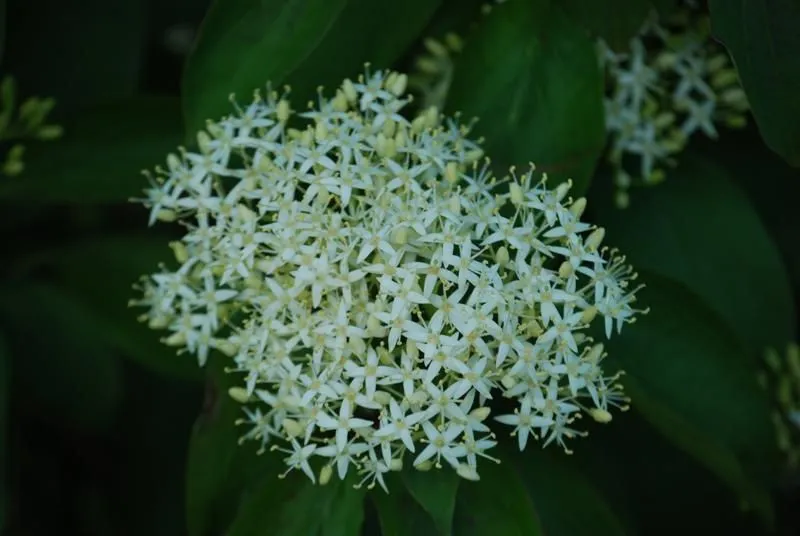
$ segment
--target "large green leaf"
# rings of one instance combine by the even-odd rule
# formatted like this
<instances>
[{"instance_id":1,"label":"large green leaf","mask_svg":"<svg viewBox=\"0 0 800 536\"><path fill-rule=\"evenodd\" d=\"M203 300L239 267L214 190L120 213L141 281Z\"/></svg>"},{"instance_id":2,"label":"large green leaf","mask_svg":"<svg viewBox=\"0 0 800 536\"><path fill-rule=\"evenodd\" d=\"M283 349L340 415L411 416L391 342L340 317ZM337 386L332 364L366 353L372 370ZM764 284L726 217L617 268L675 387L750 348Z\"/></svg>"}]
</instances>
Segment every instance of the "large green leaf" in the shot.
<instances>
[{"instance_id":1,"label":"large green leaf","mask_svg":"<svg viewBox=\"0 0 800 536\"><path fill-rule=\"evenodd\" d=\"M639 292L640 302L650 307L652 312L642 316L621 335L607 342L609 368L626 370L634 407L672 442L686 450L736 489L738 493L758 506L766 518L770 517L769 504L758 486L769 478L777 460L777 452L770 417L770 399L756 383L756 362L748 357L728 327L695 295L680 284L654 274L644 273L644 283L648 286Z\"/></svg>"},{"instance_id":2,"label":"large green leaf","mask_svg":"<svg viewBox=\"0 0 800 536\"><path fill-rule=\"evenodd\" d=\"M120 361L110 350L97 316L68 293L52 285L35 283L17 283L13 286L7 285L0 290L0 312L13 358L14 388L20 393L24 409L35 414L49 422L61 422L86 430L105 430L112 425L121 398L123 377Z\"/></svg>"},{"instance_id":3,"label":"large green leaf","mask_svg":"<svg viewBox=\"0 0 800 536\"><path fill-rule=\"evenodd\" d=\"M800 234L800 211L796 210L795 200L800 199L800 169L793 168L766 146L754 126L741 130L725 132L718 141L700 138L695 142L698 146L697 150L714 159L745 192L776 243L781 252L790 277L796 289L800 289L800 250L797 246L797 238Z\"/></svg>"},{"instance_id":4,"label":"large green leaf","mask_svg":"<svg viewBox=\"0 0 800 536\"><path fill-rule=\"evenodd\" d=\"M204 410L197 419L189 443L186 479L187 528L190 536L206 536L225 532L234 518L243 494L253 492L253 485L270 477L276 481L281 468L280 456L270 452L258 455L253 441L240 445L239 440L248 430L234 423L244 415L240 405L232 400L227 392L237 378L223 371L229 365L220 355L213 355L208 362L209 376Z\"/></svg>"},{"instance_id":5,"label":"large green leaf","mask_svg":"<svg viewBox=\"0 0 800 536\"><path fill-rule=\"evenodd\" d=\"M351 482L335 480L324 486L312 484L303 474L293 474L282 480L272 477L260 483L259 487L244 500L231 527L226 534L235 536L360 536L364 514L364 491L353 487Z\"/></svg>"},{"instance_id":6,"label":"large green leaf","mask_svg":"<svg viewBox=\"0 0 800 536\"><path fill-rule=\"evenodd\" d=\"M550 536L622 536L624 532L623 525L614 512L591 482L570 464L568 456L560 450L553 448L520 453L515 453L513 457L515 467L526 486L532 502L538 514L540 526L540 533Z\"/></svg>"},{"instance_id":7,"label":"large green leaf","mask_svg":"<svg viewBox=\"0 0 800 536\"><path fill-rule=\"evenodd\" d=\"M166 346L159 341L165 332L151 330L146 324L137 321L137 317L146 311L128 307L129 300L140 297L132 286L140 277L158 271L158 263L171 260L172 254L167 245L167 238L159 234L147 234L107 236L85 241L52 253L52 257L45 260L64 284L102 319L105 337L127 357L133 359L154 372L184 379L201 379L202 373L195 358L190 355L176 355L175 349Z\"/></svg>"},{"instance_id":8,"label":"large green leaf","mask_svg":"<svg viewBox=\"0 0 800 536\"><path fill-rule=\"evenodd\" d=\"M93 108L80 116L75 122L67 124L64 138L53 142L28 144L25 157L26 169L20 176L4 180L0 187L0 199L9 198L19 202L88 204L93 203L125 202L132 196L141 197L142 191L149 186L141 171L152 168L164 162L168 153L175 150L182 133L178 98L170 97L136 97Z\"/></svg>"},{"instance_id":9,"label":"large green leaf","mask_svg":"<svg viewBox=\"0 0 800 536\"><path fill-rule=\"evenodd\" d=\"M389 493L379 488L375 488L370 492L369 496L376 510L382 536L441 536L442 533L437 530L434 520L404 488L402 480L398 475L390 473L385 479Z\"/></svg>"},{"instance_id":10,"label":"large green leaf","mask_svg":"<svg viewBox=\"0 0 800 536\"><path fill-rule=\"evenodd\" d=\"M233 92L241 99L248 99L253 91L270 81L276 89L286 82L293 87L296 108L302 109L308 99L313 97L317 86L338 84L346 77L354 77L362 71L364 62L370 62L377 68L387 67L397 60L417 36L437 7L439 0L410 0L402 2L383 0L217 0L212 6L203 25L197 46L187 65L183 83L185 115L189 134L204 127L206 120L219 118L232 111L227 97Z\"/></svg>"},{"instance_id":11,"label":"large green leaf","mask_svg":"<svg viewBox=\"0 0 800 536\"><path fill-rule=\"evenodd\" d=\"M574 454L568 458L592 484L612 507L620 520L624 522L627 534L669 535L687 532L694 534L724 533L731 536L759 534L763 533L763 522L755 516L742 514L740 494L687 451L676 446L644 419L639 411L615 412L612 424L583 423L589 432L589 437L574 443Z\"/></svg>"},{"instance_id":12,"label":"large green leaf","mask_svg":"<svg viewBox=\"0 0 800 536\"><path fill-rule=\"evenodd\" d=\"M795 166L800 166L800 57L797 52L800 48L800 0L709 0L713 33L728 49L733 57L754 115L766 143L790 163Z\"/></svg>"},{"instance_id":13,"label":"large green leaf","mask_svg":"<svg viewBox=\"0 0 800 536\"><path fill-rule=\"evenodd\" d=\"M532 499L511 460L498 464L486 460L479 467L480 481L463 483L459 490L454 534L481 536L489 534L499 534L511 536L534 536L546 534L543 530Z\"/></svg>"},{"instance_id":14,"label":"large green leaf","mask_svg":"<svg viewBox=\"0 0 800 536\"><path fill-rule=\"evenodd\" d=\"M414 468L409 468L402 473L402 478L408 492L417 502L433 519L440 533L446 535L451 534L453 521L453 517L459 485L461 479L449 466L439 470L421 471Z\"/></svg>"},{"instance_id":15,"label":"large green leaf","mask_svg":"<svg viewBox=\"0 0 800 536\"><path fill-rule=\"evenodd\" d=\"M593 42L564 12L560 5L545 0L510 1L494 9L468 41L462 54L458 59L447 106L453 111L461 111L468 117L479 117L475 133L485 137L485 150L501 173L512 165L525 168L531 161L557 181L573 178L576 193L585 189L604 144L603 82Z\"/></svg>"},{"instance_id":16,"label":"large green leaf","mask_svg":"<svg viewBox=\"0 0 800 536\"><path fill-rule=\"evenodd\" d=\"M565 12L573 20L589 31L592 36L602 38L613 50L625 50L629 45L630 39L638 33L646 18L652 9L652 3L648 0L562 0Z\"/></svg>"},{"instance_id":17,"label":"large green leaf","mask_svg":"<svg viewBox=\"0 0 800 536\"><path fill-rule=\"evenodd\" d=\"M647 270L681 282L703 299L709 307L728 323L735 335L752 355L760 354L766 346L782 346L794 338L795 314L790 285L780 254L746 196L726 176L723 170L712 163L687 154L665 183L655 188L636 191L629 209L619 210L611 204L609 195L597 195L590 205L595 210L598 222L607 228L608 241L622 250L635 268Z\"/></svg>"},{"instance_id":18,"label":"large green leaf","mask_svg":"<svg viewBox=\"0 0 800 536\"><path fill-rule=\"evenodd\" d=\"M147 36L145 2L138 0L83 0L79 2L64 2L60 0L12 0L7 3L7 18L5 51L3 71L18 78L22 94L56 98L55 117L63 117L100 102L133 95L139 86ZM109 128L108 134L113 135L113 128Z\"/></svg>"},{"instance_id":19,"label":"large green leaf","mask_svg":"<svg viewBox=\"0 0 800 536\"><path fill-rule=\"evenodd\" d=\"M727 485L747 504L755 509L767 523L772 523L774 519L773 506L767 488L754 481L733 451L715 438L708 435L704 429L692 423L649 395L646 389L641 388L635 379L627 378L626 389L640 413L644 415L656 429L670 439L675 446L691 455Z\"/></svg>"}]
</instances>

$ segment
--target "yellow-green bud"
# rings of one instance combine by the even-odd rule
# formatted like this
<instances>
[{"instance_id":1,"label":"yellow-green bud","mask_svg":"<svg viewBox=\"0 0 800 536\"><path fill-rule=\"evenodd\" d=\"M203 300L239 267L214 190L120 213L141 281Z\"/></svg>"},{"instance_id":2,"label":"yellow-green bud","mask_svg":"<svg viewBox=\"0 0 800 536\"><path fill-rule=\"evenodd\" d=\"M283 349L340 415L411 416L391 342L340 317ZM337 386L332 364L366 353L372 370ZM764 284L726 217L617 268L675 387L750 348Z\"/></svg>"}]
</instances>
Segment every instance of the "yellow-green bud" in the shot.
<instances>
[{"instance_id":1,"label":"yellow-green bud","mask_svg":"<svg viewBox=\"0 0 800 536\"><path fill-rule=\"evenodd\" d=\"M232 387L228 389L228 395L235 401L242 404L246 403L250 400L250 396L248 392L245 388L241 387Z\"/></svg>"},{"instance_id":2,"label":"yellow-green bud","mask_svg":"<svg viewBox=\"0 0 800 536\"><path fill-rule=\"evenodd\" d=\"M588 412L593 419L597 422L605 424L612 420L612 415L608 411L598 408L592 408Z\"/></svg>"}]
</instances>

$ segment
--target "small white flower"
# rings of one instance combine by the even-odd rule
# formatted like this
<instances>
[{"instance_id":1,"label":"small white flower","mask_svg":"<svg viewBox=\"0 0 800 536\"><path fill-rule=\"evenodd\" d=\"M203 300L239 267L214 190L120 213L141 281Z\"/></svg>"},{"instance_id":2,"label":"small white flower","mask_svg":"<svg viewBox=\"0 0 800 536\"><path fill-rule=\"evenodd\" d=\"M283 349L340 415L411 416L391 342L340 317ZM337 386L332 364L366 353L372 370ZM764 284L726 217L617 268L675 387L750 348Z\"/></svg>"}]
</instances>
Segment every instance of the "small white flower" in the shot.
<instances>
[{"instance_id":1,"label":"small white flower","mask_svg":"<svg viewBox=\"0 0 800 536\"><path fill-rule=\"evenodd\" d=\"M618 206L624 207L629 201L628 189L632 183L655 184L664 178L664 167L675 165L675 156L684 148L687 139L698 131L713 139L717 137L717 125L740 126L746 122L747 103L739 86L735 70L726 52L703 28L702 19L708 17L694 5L679 6L674 17L660 18L653 12L630 43L629 50L617 54L601 41L598 47L600 62L605 69L610 88L605 99L606 130L612 135L608 160L615 170ZM627 164L632 159L639 162L639 169L634 173ZM737 97L725 98L735 93Z\"/></svg>"}]
</instances>

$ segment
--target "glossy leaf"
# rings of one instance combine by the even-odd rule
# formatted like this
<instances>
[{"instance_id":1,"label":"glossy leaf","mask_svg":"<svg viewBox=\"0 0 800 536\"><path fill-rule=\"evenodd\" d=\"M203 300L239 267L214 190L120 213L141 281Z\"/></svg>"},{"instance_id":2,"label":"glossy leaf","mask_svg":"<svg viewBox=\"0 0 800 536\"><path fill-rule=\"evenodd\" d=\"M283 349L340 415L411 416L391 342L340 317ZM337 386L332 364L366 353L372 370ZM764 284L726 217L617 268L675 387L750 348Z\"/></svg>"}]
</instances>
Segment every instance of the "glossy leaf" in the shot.
<instances>
[{"instance_id":1,"label":"glossy leaf","mask_svg":"<svg viewBox=\"0 0 800 536\"><path fill-rule=\"evenodd\" d=\"M765 146L755 127L751 126L741 131L727 132L719 141L707 140L703 143L699 143L698 151L715 160L742 189L747 195L781 252L790 277L795 288L800 288L800 250L797 246L797 238L800 234L800 213L795 208L795 200L800 198L800 169L793 168L777 155Z\"/></svg>"},{"instance_id":2,"label":"glossy leaf","mask_svg":"<svg viewBox=\"0 0 800 536\"><path fill-rule=\"evenodd\" d=\"M280 481L273 476L260 482L257 488L244 500L230 529L226 534L230 536L360 536L363 519L365 494L363 489L354 489L352 482L333 481L324 486L312 484L304 474L295 473Z\"/></svg>"},{"instance_id":3,"label":"glossy leaf","mask_svg":"<svg viewBox=\"0 0 800 536\"><path fill-rule=\"evenodd\" d=\"M756 482L748 475L747 470L736 456L733 451L709 435L702 429L693 424L650 396L646 389L639 387L636 380L628 378L625 383L627 392L631 397L638 411L643 414L656 429L671 440L674 445L695 458L735 492L748 506L752 506L768 524L774 522L773 506L767 489Z\"/></svg>"},{"instance_id":4,"label":"glossy leaf","mask_svg":"<svg viewBox=\"0 0 800 536\"><path fill-rule=\"evenodd\" d=\"M625 533L622 524L600 494L591 483L569 464L569 458L560 449L545 449L536 451L515 454L515 465L527 487L531 499L538 513L543 534L550 536L621 536Z\"/></svg>"},{"instance_id":5,"label":"glossy leaf","mask_svg":"<svg viewBox=\"0 0 800 536\"><path fill-rule=\"evenodd\" d=\"M458 59L448 104L450 111L462 111L466 118L478 117L475 134L485 137L485 148L499 173L505 173L511 164L524 168L531 162L557 182L572 178L577 193L586 188L604 144L603 82L593 41L563 11L560 5L542 0L508 2L495 8L472 35Z\"/></svg>"},{"instance_id":6,"label":"glossy leaf","mask_svg":"<svg viewBox=\"0 0 800 536\"><path fill-rule=\"evenodd\" d=\"M190 536L207 536L225 532L236 515L243 494L251 492L255 483L270 476L276 480L282 464L277 454L269 452L260 455L256 453L255 441L239 445L239 439L247 431L234 423L243 416L241 406L230 398L227 391L236 379L233 375L223 372L228 363L219 356L212 356L208 363L209 373L204 410L198 418L189 441L186 475L186 504L188 532Z\"/></svg>"},{"instance_id":7,"label":"glossy leaf","mask_svg":"<svg viewBox=\"0 0 800 536\"><path fill-rule=\"evenodd\" d=\"M413 468L406 469L402 474L403 481L407 490L416 501L433 519L440 533L446 535L451 534L457 494L461 478L449 466L438 470L420 471Z\"/></svg>"},{"instance_id":8,"label":"glossy leaf","mask_svg":"<svg viewBox=\"0 0 800 536\"><path fill-rule=\"evenodd\" d=\"M131 287L143 276L158 271L159 263L172 260L173 255L167 245L168 239L163 235L154 233L150 237L144 234L107 236L87 241L53 252L51 258L45 260L67 287L98 315L106 338L127 357L133 359L154 372L184 379L200 379L203 373L199 367L196 359L190 354L176 355L176 350L159 342L166 332L149 329L148 324L137 321L137 317L147 311L127 306L130 300L139 298L140 294Z\"/></svg>"},{"instance_id":9,"label":"glossy leaf","mask_svg":"<svg viewBox=\"0 0 800 536\"><path fill-rule=\"evenodd\" d=\"M741 82L763 137L769 146L794 166L800 166L800 57L797 53L800 48L800 3L796 0L710 0L710 6L713 34L729 49L738 70Z\"/></svg>"},{"instance_id":10,"label":"glossy leaf","mask_svg":"<svg viewBox=\"0 0 800 536\"><path fill-rule=\"evenodd\" d=\"M363 62L370 62L377 68L387 67L400 57L418 35L438 5L439 1L415 0L396 2L368 0L216 0L206 17L197 46L188 63L183 82L184 107L188 133L203 128L207 119L215 120L232 112L228 97L233 92L242 100L249 99L252 92L270 82L275 89L286 83L292 85L295 107L302 109L319 85L337 85L346 77L354 77L363 71Z\"/></svg>"},{"instance_id":11,"label":"glossy leaf","mask_svg":"<svg viewBox=\"0 0 800 536\"><path fill-rule=\"evenodd\" d=\"M54 286L37 283L17 283L13 287L5 286L0 291L0 316L6 329L9 349L13 357L15 388L24 394L23 402L27 410L50 422L60 422L85 430L107 430L113 422L122 394L122 370L118 357L112 353L103 333L97 331L98 317L68 293Z\"/></svg>"},{"instance_id":12,"label":"glossy leaf","mask_svg":"<svg viewBox=\"0 0 800 536\"><path fill-rule=\"evenodd\" d=\"M178 100L171 97L137 97L90 109L73 123L67 123L63 139L28 144L25 156L26 168L22 174L0 183L0 199L9 198L20 202L85 204L98 203L127 202L131 196L141 197L143 190L150 186L140 171L153 168L165 162L167 154L176 150L181 138L180 110Z\"/></svg>"},{"instance_id":13,"label":"glossy leaf","mask_svg":"<svg viewBox=\"0 0 800 536\"><path fill-rule=\"evenodd\" d=\"M584 28L594 37L601 38L614 50L624 50L628 47L630 39L638 33L648 15L652 9L652 3L648 0L563 0L564 10L571 19L579 24Z\"/></svg>"},{"instance_id":14,"label":"glossy leaf","mask_svg":"<svg viewBox=\"0 0 800 536\"><path fill-rule=\"evenodd\" d=\"M544 534L534 503L518 473L514 464L509 460L499 464L481 460L479 468L480 482L462 482L459 490L454 534L481 536L489 534L501 534L511 536L535 536Z\"/></svg>"},{"instance_id":15,"label":"glossy leaf","mask_svg":"<svg viewBox=\"0 0 800 536\"><path fill-rule=\"evenodd\" d=\"M404 489L402 480L394 474L389 474L386 481L390 494L379 488L375 488L370 492L369 497L376 509L382 536L441 536L442 533L438 531L432 517L426 513L413 497Z\"/></svg>"},{"instance_id":16,"label":"glossy leaf","mask_svg":"<svg viewBox=\"0 0 800 536\"><path fill-rule=\"evenodd\" d=\"M753 356L760 355L766 346L782 346L794 338L795 314L788 277L777 248L745 195L715 164L687 154L665 183L653 188L635 190L629 209L619 210L610 203L610 195L600 195L589 205L596 210L597 219L607 230L607 241L623 251L635 268L653 272L681 282L704 300L709 307L728 323L735 335Z\"/></svg>"},{"instance_id":17,"label":"glossy leaf","mask_svg":"<svg viewBox=\"0 0 800 536\"><path fill-rule=\"evenodd\" d=\"M621 368L626 371L633 401L631 405L675 444L685 449L759 507L766 518L770 515L758 486L772 473L777 455L770 415L769 396L756 383L756 362L747 356L726 325L695 295L680 284L654 274L642 273L646 287L639 293L639 302L651 308L650 313L642 316L621 335L607 341L609 370Z\"/></svg>"}]
</instances>

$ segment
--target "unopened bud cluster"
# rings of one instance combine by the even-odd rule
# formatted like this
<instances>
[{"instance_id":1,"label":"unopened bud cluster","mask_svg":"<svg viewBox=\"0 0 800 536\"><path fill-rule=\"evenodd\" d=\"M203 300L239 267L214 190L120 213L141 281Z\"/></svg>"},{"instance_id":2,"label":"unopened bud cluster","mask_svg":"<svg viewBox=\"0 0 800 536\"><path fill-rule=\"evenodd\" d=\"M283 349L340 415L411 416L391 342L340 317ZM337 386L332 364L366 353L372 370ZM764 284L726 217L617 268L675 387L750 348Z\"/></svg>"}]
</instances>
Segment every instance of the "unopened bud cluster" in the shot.
<instances>
[{"instance_id":1,"label":"unopened bud cluster","mask_svg":"<svg viewBox=\"0 0 800 536\"><path fill-rule=\"evenodd\" d=\"M452 81L455 66L454 57L462 51L463 43L456 33L447 33L442 40L428 38L423 41L424 50L416 59L414 63L414 70L409 78L409 89L419 95L423 109L434 105L440 109L444 107Z\"/></svg>"},{"instance_id":2,"label":"unopened bud cluster","mask_svg":"<svg viewBox=\"0 0 800 536\"><path fill-rule=\"evenodd\" d=\"M766 389L770 390L773 396L775 407L772 416L778 446L783 453L789 467L793 469L800 469L800 347L795 343L790 343L783 355L774 349L768 349L764 355L764 362L766 366L759 376L759 383Z\"/></svg>"},{"instance_id":3,"label":"unopened bud cluster","mask_svg":"<svg viewBox=\"0 0 800 536\"><path fill-rule=\"evenodd\" d=\"M26 146L20 142L26 140L51 140L59 138L62 134L62 128L54 124L48 124L46 121L56 102L51 98L43 99L36 97L28 98L17 107L17 90L15 80L7 75L0 83L0 142L12 142L11 146L0 165L0 173L9 176L16 176L23 172L25 166L23 158Z\"/></svg>"},{"instance_id":4,"label":"unopened bud cluster","mask_svg":"<svg viewBox=\"0 0 800 536\"><path fill-rule=\"evenodd\" d=\"M670 18L659 19L654 12L625 51L614 52L601 41L599 45L602 64L605 68L609 87L605 101L606 127L610 135L609 161L614 169L617 205L623 208L629 204L629 187L633 184L657 184L665 178L665 166L674 165L676 155L682 151L688 139L698 131L711 138L717 138L717 124L733 128L744 126L749 107L744 93L739 84L737 74L725 50L711 38L707 16L688 6L683 6Z\"/></svg>"},{"instance_id":5,"label":"unopened bud cluster","mask_svg":"<svg viewBox=\"0 0 800 536\"><path fill-rule=\"evenodd\" d=\"M242 383L228 394L244 406L244 438L284 453L288 470L296 469L321 482L356 471L365 485L384 484L384 473L401 468L405 459L418 469L449 465L465 478L478 479L478 461L497 443L488 423L495 421L508 426L523 450L532 438L561 445L580 434L575 421L583 412L599 422L609 422L613 407L627 407L616 377L603 371L604 349L584 332L594 320L604 323L607 337L635 318L633 274L622 258L602 247L603 230L580 221L586 200L569 198L567 183L550 190L533 169L496 180L478 145L467 138L469 128L428 108L412 119L404 116L406 75L378 72L342 84L331 97L297 115L284 95L272 92L216 123L198 136L199 151L169 155L167 169L158 169L144 202L155 220L182 221L188 232L173 246L179 267L145 277L139 305L149 307L142 320L168 332L165 342L193 353L202 365L213 348L222 353ZM498 400L512 412L492 417L490 407Z\"/></svg>"}]
</instances>

